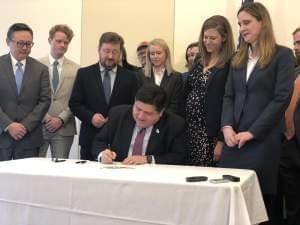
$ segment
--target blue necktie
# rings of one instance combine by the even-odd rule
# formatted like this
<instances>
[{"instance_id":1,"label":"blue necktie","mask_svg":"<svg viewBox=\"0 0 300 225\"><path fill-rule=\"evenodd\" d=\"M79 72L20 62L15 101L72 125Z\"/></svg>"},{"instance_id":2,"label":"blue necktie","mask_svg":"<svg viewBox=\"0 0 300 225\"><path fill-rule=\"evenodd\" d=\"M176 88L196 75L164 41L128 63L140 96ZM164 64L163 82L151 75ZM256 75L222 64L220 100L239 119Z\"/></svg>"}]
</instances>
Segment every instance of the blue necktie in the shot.
<instances>
[{"instance_id":1,"label":"blue necktie","mask_svg":"<svg viewBox=\"0 0 300 225\"><path fill-rule=\"evenodd\" d=\"M105 97L107 104L109 103L111 92L111 82L109 72L110 71L106 70L104 72L103 82L103 86Z\"/></svg>"},{"instance_id":2,"label":"blue necktie","mask_svg":"<svg viewBox=\"0 0 300 225\"><path fill-rule=\"evenodd\" d=\"M24 73L22 68L23 64L21 62L17 62L16 65L16 71L15 75L16 83L18 94L20 93L21 89L22 81L23 77L23 73Z\"/></svg>"},{"instance_id":3,"label":"blue necktie","mask_svg":"<svg viewBox=\"0 0 300 225\"><path fill-rule=\"evenodd\" d=\"M52 78L52 84L54 92L56 91L59 81L59 74L58 69L57 67L59 63L57 62L59 61L54 61L53 65Z\"/></svg>"}]
</instances>

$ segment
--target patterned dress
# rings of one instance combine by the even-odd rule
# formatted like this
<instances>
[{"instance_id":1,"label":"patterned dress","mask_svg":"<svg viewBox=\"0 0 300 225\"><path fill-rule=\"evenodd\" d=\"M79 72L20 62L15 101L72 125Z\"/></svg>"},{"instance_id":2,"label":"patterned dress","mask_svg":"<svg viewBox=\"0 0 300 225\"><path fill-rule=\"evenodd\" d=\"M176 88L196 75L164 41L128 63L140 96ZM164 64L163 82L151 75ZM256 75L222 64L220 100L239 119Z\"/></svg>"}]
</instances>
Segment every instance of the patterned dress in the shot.
<instances>
[{"instance_id":1,"label":"patterned dress","mask_svg":"<svg viewBox=\"0 0 300 225\"><path fill-rule=\"evenodd\" d=\"M205 98L206 84L209 77L211 73L211 70L207 70L204 74L203 72L203 68L199 63L193 70L187 80L187 85L190 91L187 96L186 103L186 113L187 131L187 135L189 151L189 164L193 165L202 166L213 166L213 156L214 148L218 140L215 138L208 137L207 133L205 111Z\"/></svg>"}]
</instances>

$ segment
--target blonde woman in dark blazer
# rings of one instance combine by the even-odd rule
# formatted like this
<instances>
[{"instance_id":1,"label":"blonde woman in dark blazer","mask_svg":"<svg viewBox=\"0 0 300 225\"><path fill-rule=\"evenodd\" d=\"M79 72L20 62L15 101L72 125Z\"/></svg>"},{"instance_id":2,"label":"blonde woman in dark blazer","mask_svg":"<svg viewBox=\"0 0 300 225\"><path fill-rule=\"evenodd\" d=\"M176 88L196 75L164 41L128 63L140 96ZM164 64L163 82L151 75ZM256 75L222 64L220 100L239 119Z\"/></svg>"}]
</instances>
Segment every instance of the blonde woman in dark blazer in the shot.
<instances>
[{"instance_id":1,"label":"blonde woman in dark blazer","mask_svg":"<svg viewBox=\"0 0 300 225\"><path fill-rule=\"evenodd\" d=\"M260 3L255 2L243 5L239 10L237 15L242 39L241 40L239 49L233 59L227 83L223 102L222 127L226 144L223 149L220 162L220 167L251 169L255 170L258 176L262 190L268 214L270 221L266 224L275 224L275 200L281 145L284 128L284 114L290 100L294 80L293 69L294 61L292 52L290 49L277 45L274 37L271 20L267 9Z\"/></svg>"},{"instance_id":2,"label":"blonde woman in dark blazer","mask_svg":"<svg viewBox=\"0 0 300 225\"><path fill-rule=\"evenodd\" d=\"M146 63L144 68L144 72L145 76L142 83L153 83L161 87L166 91L167 95L167 103L166 110L170 111L174 113L178 114L180 110L180 104L182 100L182 95L183 83L182 78L180 73L177 72L176 73L171 64L171 57L169 48L166 42L162 39L153 39L149 44L147 52Z\"/></svg>"}]
</instances>

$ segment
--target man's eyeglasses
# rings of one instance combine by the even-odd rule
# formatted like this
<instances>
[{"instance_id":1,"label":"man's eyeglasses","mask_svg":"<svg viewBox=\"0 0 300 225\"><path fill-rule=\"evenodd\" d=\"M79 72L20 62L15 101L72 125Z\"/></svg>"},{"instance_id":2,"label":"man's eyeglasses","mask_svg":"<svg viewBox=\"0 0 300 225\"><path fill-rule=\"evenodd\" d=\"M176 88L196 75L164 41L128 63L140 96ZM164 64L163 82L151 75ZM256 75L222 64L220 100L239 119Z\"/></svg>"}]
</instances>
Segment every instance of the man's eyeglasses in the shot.
<instances>
[{"instance_id":1,"label":"man's eyeglasses","mask_svg":"<svg viewBox=\"0 0 300 225\"><path fill-rule=\"evenodd\" d=\"M25 42L27 41L20 41L10 40L13 42L18 46L16 47L23 48L25 45L26 47L27 48L31 48L34 44L34 42L29 41Z\"/></svg>"}]
</instances>

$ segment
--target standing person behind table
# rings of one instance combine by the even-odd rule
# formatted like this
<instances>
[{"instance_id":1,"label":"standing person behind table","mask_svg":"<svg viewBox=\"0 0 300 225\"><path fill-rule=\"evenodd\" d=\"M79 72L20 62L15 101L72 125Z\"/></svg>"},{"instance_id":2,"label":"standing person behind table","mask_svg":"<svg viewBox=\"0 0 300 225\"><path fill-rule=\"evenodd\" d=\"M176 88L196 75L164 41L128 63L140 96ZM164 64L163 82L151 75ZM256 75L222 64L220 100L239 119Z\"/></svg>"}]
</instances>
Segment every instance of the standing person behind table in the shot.
<instances>
[{"instance_id":1,"label":"standing person behind table","mask_svg":"<svg viewBox=\"0 0 300 225\"><path fill-rule=\"evenodd\" d=\"M82 159L92 160L91 146L94 138L101 128L108 121L107 114L111 107L122 104L133 104L135 95L137 90L137 82L135 74L118 65L120 58L121 48L124 43L123 38L118 34L114 32L107 32L102 34L99 40L98 52L99 54L99 62L90 66L78 70L77 76L74 85L69 103L69 106L74 115L81 120L81 127L79 141L81 148L80 154Z\"/></svg>"},{"instance_id":2,"label":"standing person behind table","mask_svg":"<svg viewBox=\"0 0 300 225\"><path fill-rule=\"evenodd\" d=\"M287 225L295 225L299 224L300 218L300 151L300 83L300 27L293 32L294 51L296 58L297 64L295 70L295 74L296 78L295 82L293 95L290 103L285 115L286 126L285 139L283 147L281 154L280 169L280 173L282 189L285 201L285 206L287 221Z\"/></svg>"},{"instance_id":3,"label":"standing person behind table","mask_svg":"<svg viewBox=\"0 0 300 225\"><path fill-rule=\"evenodd\" d=\"M269 14L266 8L260 3L255 2L243 5L239 10L237 15L240 28L240 32L242 37L239 49L233 58L224 96L222 118L222 128L226 144L223 149L220 161L220 167L238 168L247 169L254 169L258 176L262 190L265 203L270 221L266 224L276 224L275 218L275 197L277 190L277 183L280 153L284 128L284 113L289 103L293 86L294 75L293 70L294 63L293 54L291 50L276 44L271 21Z\"/></svg>"},{"instance_id":4,"label":"standing person behind table","mask_svg":"<svg viewBox=\"0 0 300 225\"><path fill-rule=\"evenodd\" d=\"M222 16L217 15L209 18L205 21L201 29L199 40L200 51L202 56L194 66L187 79L185 95L186 95L186 111L187 135L189 150L189 164L201 166L212 166L214 161L218 161L223 145L223 136L220 130L222 104L229 67L229 62L234 52L234 46L232 30L228 20Z\"/></svg>"},{"instance_id":5,"label":"standing person behind table","mask_svg":"<svg viewBox=\"0 0 300 225\"><path fill-rule=\"evenodd\" d=\"M146 64L144 68L144 72L145 76L144 83L153 83L161 87L166 91L167 95L167 103L166 110L170 111L177 114L180 112L180 106L182 99L183 83L182 78L180 73L175 72L171 64L171 57L169 48L167 44L164 40L160 39L154 39L149 43L146 60Z\"/></svg>"},{"instance_id":6,"label":"standing person behind table","mask_svg":"<svg viewBox=\"0 0 300 225\"><path fill-rule=\"evenodd\" d=\"M197 42L193 42L187 46L186 53L185 57L186 61L185 67L189 70L188 71L182 74L183 81L185 82L187 79L188 75L190 72L194 64L195 60L199 58L199 43Z\"/></svg>"},{"instance_id":7,"label":"standing person behind table","mask_svg":"<svg viewBox=\"0 0 300 225\"><path fill-rule=\"evenodd\" d=\"M141 66L141 68L145 68L144 67L146 63L146 56L147 50L149 43L146 41L142 41L144 42L139 43L136 52L137 50L137 57Z\"/></svg>"},{"instance_id":8,"label":"standing person behind table","mask_svg":"<svg viewBox=\"0 0 300 225\"><path fill-rule=\"evenodd\" d=\"M52 95L52 100L50 108L43 121L43 125L44 145L40 148L39 157L45 157L49 146L50 148L52 157L64 158L68 158L76 130L75 119L68 106L69 100L75 79L77 71L79 67L78 65L64 56L73 37L73 31L66 25L59 24L54 26L50 29L48 41L50 46L50 55L40 59L40 62L48 66L50 75Z\"/></svg>"},{"instance_id":9,"label":"standing person behind table","mask_svg":"<svg viewBox=\"0 0 300 225\"><path fill-rule=\"evenodd\" d=\"M29 26L23 23L12 24L7 33L7 37L6 41L10 50L9 54L4 55L0 57L0 126L3 130L0 133L0 161L14 159L38 156L39 148L43 143L42 124L41 122L47 111L50 105L51 98L51 94L48 70L46 66L29 56L33 43L33 31Z\"/></svg>"}]
</instances>

